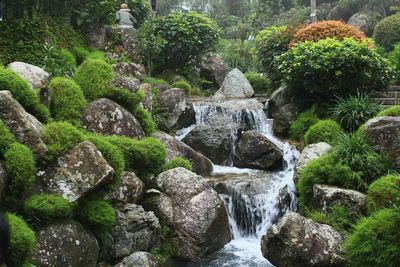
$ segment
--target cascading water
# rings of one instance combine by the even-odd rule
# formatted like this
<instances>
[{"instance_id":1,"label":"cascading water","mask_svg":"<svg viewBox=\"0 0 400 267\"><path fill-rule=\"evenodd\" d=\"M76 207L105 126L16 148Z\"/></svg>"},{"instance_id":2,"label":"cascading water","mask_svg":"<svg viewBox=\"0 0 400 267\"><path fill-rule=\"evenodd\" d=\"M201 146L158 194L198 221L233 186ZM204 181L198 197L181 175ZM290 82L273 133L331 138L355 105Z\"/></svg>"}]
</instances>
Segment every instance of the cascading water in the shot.
<instances>
[{"instance_id":1,"label":"cascading water","mask_svg":"<svg viewBox=\"0 0 400 267\"><path fill-rule=\"evenodd\" d=\"M247 169L240 169L231 167L232 161L228 159L226 166L214 165L213 177L230 174L229 179L221 182L223 189L220 195L225 202L229 217L232 240L223 250L196 266L273 266L262 256L260 248L261 238L272 224L283 214L296 208L295 191L293 180L293 168L299 153L293 146L274 137L272 131L272 120L267 118L266 113L262 108L232 108L219 104L200 103L195 105L196 119L196 124L188 128L178 131L176 138L182 140L195 126L206 122L210 116L221 115L230 117L234 123L240 124L242 129L258 131L274 143L283 151L284 169L278 172L269 172ZM233 132L230 142L231 146L229 159L233 159L237 135Z\"/></svg>"}]
</instances>

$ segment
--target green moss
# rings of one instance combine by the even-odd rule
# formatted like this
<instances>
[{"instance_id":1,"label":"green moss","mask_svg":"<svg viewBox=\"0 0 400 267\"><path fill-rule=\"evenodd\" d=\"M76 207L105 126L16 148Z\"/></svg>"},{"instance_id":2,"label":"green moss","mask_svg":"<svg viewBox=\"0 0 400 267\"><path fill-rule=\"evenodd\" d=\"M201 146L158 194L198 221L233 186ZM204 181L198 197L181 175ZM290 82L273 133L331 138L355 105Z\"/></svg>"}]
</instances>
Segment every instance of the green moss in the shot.
<instances>
[{"instance_id":1,"label":"green moss","mask_svg":"<svg viewBox=\"0 0 400 267\"><path fill-rule=\"evenodd\" d=\"M72 52L74 55L76 59L77 64L80 65L89 57L90 51L84 47L77 47L73 48Z\"/></svg>"},{"instance_id":2,"label":"green moss","mask_svg":"<svg viewBox=\"0 0 400 267\"><path fill-rule=\"evenodd\" d=\"M99 60L88 59L78 68L76 72L74 77L75 81L79 84L84 93L86 98L90 101L100 98L106 95L111 85L111 83L114 79L114 73L111 65L107 64L105 61Z\"/></svg>"},{"instance_id":3,"label":"green moss","mask_svg":"<svg viewBox=\"0 0 400 267\"><path fill-rule=\"evenodd\" d=\"M24 145L17 143L13 143L9 148L4 155L5 161L4 167L8 178L8 185L9 183L8 192L9 192L6 197L7 200L13 203L23 196L27 192L32 188L35 182L36 166L35 159L33 153L29 148Z\"/></svg>"},{"instance_id":4,"label":"green moss","mask_svg":"<svg viewBox=\"0 0 400 267\"><path fill-rule=\"evenodd\" d=\"M396 205L400 204L400 176L392 175L389 175L382 177L371 184L368 189L368 209L371 213L380 209L391 208Z\"/></svg>"},{"instance_id":5,"label":"green moss","mask_svg":"<svg viewBox=\"0 0 400 267\"><path fill-rule=\"evenodd\" d=\"M351 266L357 267L376 266L400 266L399 247L400 249L400 214L397 210L385 209L375 213L369 217L362 220L356 225L353 233L349 236L345 242L345 252Z\"/></svg>"},{"instance_id":6,"label":"green moss","mask_svg":"<svg viewBox=\"0 0 400 267\"><path fill-rule=\"evenodd\" d=\"M160 86L165 86L170 87L170 85L164 80L163 79L159 79L147 76L143 79L143 83L147 83L151 85L152 87L156 87L162 85Z\"/></svg>"},{"instance_id":7,"label":"green moss","mask_svg":"<svg viewBox=\"0 0 400 267\"><path fill-rule=\"evenodd\" d=\"M87 58L87 59L98 60L105 60L105 52L101 51L97 49L91 49L89 54Z\"/></svg>"},{"instance_id":8,"label":"green moss","mask_svg":"<svg viewBox=\"0 0 400 267\"><path fill-rule=\"evenodd\" d=\"M87 104L83 93L80 87L72 80L66 78L62 78L58 77L53 79L50 84L49 87L51 91L51 97L50 108L53 118L59 121L67 121L75 125L80 125L83 111Z\"/></svg>"},{"instance_id":9,"label":"green moss","mask_svg":"<svg viewBox=\"0 0 400 267\"><path fill-rule=\"evenodd\" d=\"M400 116L400 105L395 105L397 106L393 106L382 111L377 114L377 117L385 116L389 116L398 117Z\"/></svg>"},{"instance_id":10,"label":"green moss","mask_svg":"<svg viewBox=\"0 0 400 267\"><path fill-rule=\"evenodd\" d=\"M49 194L38 194L40 195L35 195L26 200L24 206L24 213L33 218L37 218L42 221L48 222L55 219L59 218L63 218L70 217L73 209L73 205L66 199L61 196Z\"/></svg>"},{"instance_id":11,"label":"green moss","mask_svg":"<svg viewBox=\"0 0 400 267\"><path fill-rule=\"evenodd\" d=\"M110 99L122 106L134 115L136 111L139 106L139 103L144 99L144 95L143 91L139 90L137 93L133 93L126 89L122 88L119 88L114 87L110 88L105 92L103 97Z\"/></svg>"},{"instance_id":12,"label":"green moss","mask_svg":"<svg viewBox=\"0 0 400 267\"><path fill-rule=\"evenodd\" d=\"M48 109L41 103L38 96L33 89L31 89L29 84L19 76L10 70L0 66L0 91L7 90L11 92L13 96L25 109L25 110L33 115L43 122L47 122L50 117L50 113Z\"/></svg>"},{"instance_id":13,"label":"green moss","mask_svg":"<svg viewBox=\"0 0 400 267\"><path fill-rule=\"evenodd\" d=\"M179 81L174 82L172 85L173 88L177 88L182 89L184 90L186 95L189 96L193 95L192 94L192 86L187 82L183 80L179 80Z\"/></svg>"},{"instance_id":14,"label":"green moss","mask_svg":"<svg viewBox=\"0 0 400 267\"><path fill-rule=\"evenodd\" d=\"M192 165L190 161L184 158L180 157L174 157L168 162L167 163L164 168L165 171L179 167L182 167L190 171L192 171Z\"/></svg>"},{"instance_id":15,"label":"green moss","mask_svg":"<svg viewBox=\"0 0 400 267\"><path fill-rule=\"evenodd\" d=\"M335 144L338 138L342 133L343 135L343 131L340 125L336 122L332 120L321 120L309 128L304 136L304 140L307 145L320 142L326 142L330 144Z\"/></svg>"},{"instance_id":16,"label":"green moss","mask_svg":"<svg viewBox=\"0 0 400 267\"><path fill-rule=\"evenodd\" d=\"M144 131L147 136L151 136L155 131L156 129L156 125L152 117L151 113L148 112L148 111L141 107L138 107L136 110L135 115L134 113L136 120L137 118Z\"/></svg>"},{"instance_id":17,"label":"green moss","mask_svg":"<svg viewBox=\"0 0 400 267\"><path fill-rule=\"evenodd\" d=\"M116 219L116 213L112 206L107 201L103 200L98 200L90 199L92 200L87 200L79 204L76 210L76 213L79 219L86 225L92 229L97 233L102 233L110 229L114 226Z\"/></svg>"},{"instance_id":18,"label":"green moss","mask_svg":"<svg viewBox=\"0 0 400 267\"><path fill-rule=\"evenodd\" d=\"M295 140L299 141L303 140L305 134L310 127L318 122L318 118L316 114L315 114L310 110L309 110L300 114L298 118L291 124L290 133L290 137Z\"/></svg>"},{"instance_id":19,"label":"green moss","mask_svg":"<svg viewBox=\"0 0 400 267\"><path fill-rule=\"evenodd\" d=\"M332 155L329 154L313 160L308 163L301 172L299 181L297 185L299 196L299 201L301 205L308 206L312 200L313 186L317 184L325 184L352 189L359 189L363 187L364 183L356 173L353 173L349 167L338 162Z\"/></svg>"},{"instance_id":20,"label":"green moss","mask_svg":"<svg viewBox=\"0 0 400 267\"><path fill-rule=\"evenodd\" d=\"M9 131L7 127L1 119L0 120L0 158L4 157L3 156L3 155L12 143L16 142L16 140L13 134Z\"/></svg>"},{"instance_id":21,"label":"green moss","mask_svg":"<svg viewBox=\"0 0 400 267\"><path fill-rule=\"evenodd\" d=\"M15 267L21 266L26 259L31 255L35 246L36 240L35 233L27 224L24 220L16 215L11 213L7 213L6 216L9 224L10 238L10 242L8 251L10 266Z\"/></svg>"},{"instance_id":22,"label":"green moss","mask_svg":"<svg viewBox=\"0 0 400 267\"><path fill-rule=\"evenodd\" d=\"M44 59L44 63L43 68L53 76L72 76L75 71L77 67L76 59L74 55L69 51L65 49L58 49L51 47L46 50L47 54Z\"/></svg>"},{"instance_id":23,"label":"green moss","mask_svg":"<svg viewBox=\"0 0 400 267\"><path fill-rule=\"evenodd\" d=\"M84 135L76 128L72 125L66 122L52 122L54 123L47 124L44 128L44 138L45 142L48 146L48 152L44 159L49 161L54 159L67 151L72 148L76 145L84 140Z\"/></svg>"},{"instance_id":24,"label":"green moss","mask_svg":"<svg viewBox=\"0 0 400 267\"><path fill-rule=\"evenodd\" d=\"M162 227L161 228L161 243L156 246L156 247L152 249L151 253L156 257L157 261L160 265L170 258L174 256L176 252L176 246L172 239L172 232L170 228L162 222L161 223Z\"/></svg>"},{"instance_id":25,"label":"green moss","mask_svg":"<svg viewBox=\"0 0 400 267\"><path fill-rule=\"evenodd\" d=\"M266 77L261 74L256 73L252 72L249 72L245 74L246 77L250 83L256 94L269 94L271 89L270 88L270 84L271 82Z\"/></svg>"}]
</instances>

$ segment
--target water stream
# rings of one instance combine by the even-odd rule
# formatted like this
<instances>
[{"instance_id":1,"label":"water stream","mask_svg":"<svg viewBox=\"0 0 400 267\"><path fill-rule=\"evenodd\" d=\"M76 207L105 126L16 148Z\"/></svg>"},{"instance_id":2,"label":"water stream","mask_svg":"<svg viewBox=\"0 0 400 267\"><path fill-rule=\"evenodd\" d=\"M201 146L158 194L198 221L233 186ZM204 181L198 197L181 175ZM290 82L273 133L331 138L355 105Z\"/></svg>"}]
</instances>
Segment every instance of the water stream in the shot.
<instances>
[{"instance_id":1,"label":"water stream","mask_svg":"<svg viewBox=\"0 0 400 267\"><path fill-rule=\"evenodd\" d=\"M295 188L293 181L293 170L295 162L299 155L298 151L288 143L284 142L273 136L272 129L272 120L267 118L264 108L254 104L254 98L253 103L247 104L245 100L241 100L232 107L231 103L224 104L202 103L195 104L196 118L196 124L177 132L176 138L181 140L197 125L204 123L210 116L223 115L231 118L234 123L240 124L242 129L256 131L262 134L277 145L283 151L284 169L277 172L269 172L250 169L241 169L232 167L232 160L227 160L225 166L214 165L214 170L210 178L215 180L216 188L225 203L227 208L232 239L222 250L198 263L173 263L165 266L199 266L210 267L231 266L266 267L273 266L262 256L260 248L261 238L272 224L283 214L296 209ZM236 133L232 133L230 142L231 146L228 159L233 159L234 147L237 138Z\"/></svg>"}]
</instances>

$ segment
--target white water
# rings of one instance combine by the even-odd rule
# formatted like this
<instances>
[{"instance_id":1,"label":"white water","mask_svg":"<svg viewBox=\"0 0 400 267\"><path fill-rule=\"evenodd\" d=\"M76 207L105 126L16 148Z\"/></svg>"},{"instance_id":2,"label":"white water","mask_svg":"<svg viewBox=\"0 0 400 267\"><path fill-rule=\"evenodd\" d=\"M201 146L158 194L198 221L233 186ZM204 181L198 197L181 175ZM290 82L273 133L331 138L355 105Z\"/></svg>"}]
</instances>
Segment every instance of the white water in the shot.
<instances>
[{"instance_id":1,"label":"white water","mask_svg":"<svg viewBox=\"0 0 400 267\"><path fill-rule=\"evenodd\" d=\"M237 123L247 130L253 130L262 134L274 143L283 151L284 168L281 172L270 173L249 169L241 169L229 166L223 166L214 165L213 175L232 174L246 175L258 174L258 183L267 185L265 189L256 194L246 194L243 189L232 184L227 184L227 194L221 194L221 197L225 202L229 217L229 221L232 237L232 241L206 263L202 263L201 266L244 266L253 267L272 266L262 255L260 247L261 239L268 229L276 220L278 215L289 211L293 211L296 207L295 190L293 179L293 170L295 162L299 155L298 151L288 143L284 142L273 136L272 129L272 125L273 121L266 116L264 110L260 109L247 109L240 111L218 106L203 104L195 105L196 119L196 124L177 132L176 138L181 140L193 129L198 125L204 123L209 116L219 114L231 117L233 122ZM280 191L285 190L290 196L291 201L290 205L278 208ZM232 152L229 158L233 158L235 140L236 136L231 136L232 140ZM227 165L229 165L233 162L228 161Z\"/></svg>"}]
</instances>

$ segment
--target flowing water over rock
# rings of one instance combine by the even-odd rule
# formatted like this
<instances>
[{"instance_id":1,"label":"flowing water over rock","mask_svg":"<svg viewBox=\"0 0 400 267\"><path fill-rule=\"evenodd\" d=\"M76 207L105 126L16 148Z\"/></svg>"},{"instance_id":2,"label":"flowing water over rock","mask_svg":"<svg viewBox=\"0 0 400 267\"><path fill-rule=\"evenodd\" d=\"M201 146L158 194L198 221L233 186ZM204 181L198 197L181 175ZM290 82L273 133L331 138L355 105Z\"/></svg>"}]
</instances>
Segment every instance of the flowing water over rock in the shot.
<instances>
[{"instance_id":1,"label":"flowing water over rock","mask_svg":"<svg viewBox=\"0 0 400 267\"><path fill-rule=\"evenodd\" d=\"M249 100L232 100L217 104L209 103L195 103L196 119L196 124L177 132L176 138L181 140L198 125L206 122L214 116L223 116L231 118L232 122L240 125L242 130L253 130L262 134L274 143L283 151L284 157L283 170L276 172L270 172L248 169L241 169L232 167L232 161L228 160L224 166L214 165L214 170L210 178L214 181L216 189L225 203L228 211L232 240L220 251L201 262L193 263L168 263L164 266L202 266L206 267L235 266L268 267L272 266L262 255L260 248L261 237L273 223L286 212L296 210L295 187L293 181L294 165L299 153L293 146L274 137L272 133L272 120L267 118L264 105L254 99ZM230 140L229 159L233 159L238 133L232 133Z\"/></svg>"}]
</instances>

